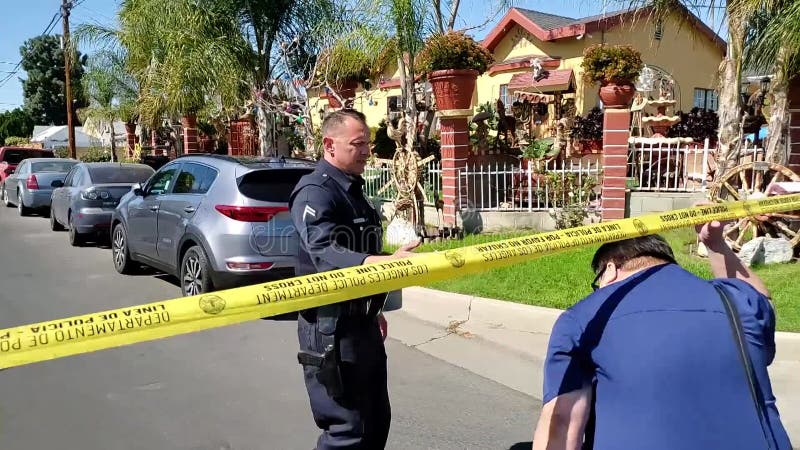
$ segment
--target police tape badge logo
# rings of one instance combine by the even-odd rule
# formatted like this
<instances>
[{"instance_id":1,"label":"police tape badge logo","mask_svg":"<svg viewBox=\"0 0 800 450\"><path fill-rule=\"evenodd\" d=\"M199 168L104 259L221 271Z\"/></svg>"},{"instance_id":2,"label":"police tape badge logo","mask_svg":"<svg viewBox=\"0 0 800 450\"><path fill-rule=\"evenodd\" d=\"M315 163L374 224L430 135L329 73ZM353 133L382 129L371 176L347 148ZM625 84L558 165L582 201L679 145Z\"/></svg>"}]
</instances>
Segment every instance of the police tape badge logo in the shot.
<instances>
[{"instance_id":1,"label":"police tape badge logo","mask_svg":"<svg viewBox=\"0 0 800 450\"><path fill-rule=\"evenodd\" d=\"M224 310L226 306L226 303L224 299L218 296L214 295L204 295L199 300L199 307L206 313L210 315L214 315L218 314Z\"/></svg>"},{"instance_id":2,"label":"police tape badge logo","mask_svg":"<svg viewBox=\"0 0 800 450\"><path fill-rule=\"evenodd\" d=\"M465 265L465 260L461 253L456 251L447 251L444 255L450 264L455 268L459 268Z\"/></svg>"},{"instance_id":3,"label":"police tape badge logo","mask_svg":"<svg viewBox=\"0 0 800 450\"><path fill-rule=\"evenodd\" d=\"M634 219L633 224L636 229L639 233L639 234L643 236L647 235L647 234L649 230L645 223L642 221L638 219Z\"/></svg>"}]
</instances>

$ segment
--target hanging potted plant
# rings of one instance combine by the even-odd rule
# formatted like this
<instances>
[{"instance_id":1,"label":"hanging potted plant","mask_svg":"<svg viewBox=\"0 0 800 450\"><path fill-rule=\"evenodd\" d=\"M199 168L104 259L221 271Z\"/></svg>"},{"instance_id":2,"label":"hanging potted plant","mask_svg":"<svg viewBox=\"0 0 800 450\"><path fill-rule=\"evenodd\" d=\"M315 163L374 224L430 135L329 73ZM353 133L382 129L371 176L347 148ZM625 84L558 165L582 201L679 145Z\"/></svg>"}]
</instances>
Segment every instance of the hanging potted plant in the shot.
<instances>
[{"instance_id":1,"label":"hanging potted plant","mask_svg":"<svg viewBox=\"0 0 800 450\"><path fill-rule=\"evenodd\" d=\"M425 74L432 87L438 110L470 109L472 105L472 97L475 87L477 77L488 69L495 61L490 51L462 32L451 31L443 34L438 33L431 36L425 43L423 48L418 55L417 64L420 73Z\"/></svg>"},{"instance_id":2,"label":"hanging potted plant","mask_svg":"<svg viewBox=\"0 0 800 450\"><path fill-rule=\"evenodd\" d=\"M640 52L630 46L620 45L611 46L603 44L596 44L587 48L584 52L581 64L583 71L583 80L589 83L600 83L599 95L605 108L628 108L635 94L634 82L638 78L643 66Z\"/></svg>"},{"instance_id":3,"label":"hanging potted plant","mask_svg":"<svg viewBox=\"0 0 800 450\"><path fill-rule=\"evenodd\" d=\"M359 84L368 78L372 66L370 58L365 51L349 44L348 40L344 40L324 51L320 57L316 76L319 83L326 86L328 102L332 108L339 108L343 106L339 99L346 102L354 97Z\"/></svg>"}]
</instances>

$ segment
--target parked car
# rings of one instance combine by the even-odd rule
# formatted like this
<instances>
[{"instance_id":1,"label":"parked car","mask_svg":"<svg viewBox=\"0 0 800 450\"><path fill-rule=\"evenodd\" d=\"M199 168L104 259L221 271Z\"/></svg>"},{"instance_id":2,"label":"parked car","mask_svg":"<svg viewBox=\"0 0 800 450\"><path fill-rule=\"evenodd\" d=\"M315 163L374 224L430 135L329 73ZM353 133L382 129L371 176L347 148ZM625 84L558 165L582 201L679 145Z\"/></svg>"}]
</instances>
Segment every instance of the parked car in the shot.
<instances>
[{"instance_id":1,"label":"parked car","mask_svg":"<svg viewBox=\"0 0 800 450\"><path fill-rule=\"evenodd\" d=\"M52 190L52 182L58 180L63 182L70 169L80 161L72 159L52 158L30 158L22 161L13 173L7 177L3 185L0 195L4 204L8 206L16 205L21 216L27 215L34 210L45 210L49 215Z\"/></svg>"},{"instance_id":2,"label":"parked car","mask_svg":"<svg viewBox=\"0 0 800 450\"><path fill-rule=\"evenodd\" d=\"M74 246L82 245L90 234L109 232L113 212L122 197L131 190L132 186L145 181L155 172L151 167L141 164L101 162L103 163L79 163L73 166L64 181L56 180L51 183L53 187L50 215L51 228L56 231L68 228L70 243Z\"/></svg>"},{"instance_id":3,"label":"parked car","mask_svg":"<svg viewBox=\"0 0 800 450\"><path fill-rule=\"evenodd\" d=\"M294 276L297 259L297 242L288 207L290 193L301 177L313 170L315 163L307 160L245 158L220 155L186 155L166 164L142 187L134 189L122 199L112 218L112 252L114 266L119 273L131 273L144 264L174 275L179 279L183 295L195 295L216 290Z\"/></svg>"},{"instance_id":4,"label":"parked car","mask_svg":"<svg viewBox=\"0 0 800 450\"><path fill-rule=\"evenodd\" d=\"M33 148L6 146L0 147L0 185L4 184L6 178L14 172L18 164L22 161L29 158L49 158L55 156L52 150L48 150Z\"/></svg>"}]
</instances>

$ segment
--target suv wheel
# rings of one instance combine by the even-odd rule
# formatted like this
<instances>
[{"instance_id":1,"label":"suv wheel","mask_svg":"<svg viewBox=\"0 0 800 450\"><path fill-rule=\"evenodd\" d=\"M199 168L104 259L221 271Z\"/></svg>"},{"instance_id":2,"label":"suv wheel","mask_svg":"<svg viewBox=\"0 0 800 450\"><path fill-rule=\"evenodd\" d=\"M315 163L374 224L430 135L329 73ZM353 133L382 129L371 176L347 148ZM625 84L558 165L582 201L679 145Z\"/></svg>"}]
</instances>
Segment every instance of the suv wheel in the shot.
<instances>
[{"instance_id":1,"label":"suv wheel","mask_svg":"<svg viewBox=\"0 0 800 450\"><path fill-rule=\"evenodd\" d=\"M49 212L49 214L50 226L52 231L63 231L64 227L56 220L54 212L52 210L52 205Z\"/></svg>"},{"instance_id":2,"label":"suv wheel","mask_svg":"<svg viewBox=\"0 0 800 450\"><path fill-rule=\"evenodd\" d=\"M206 255L202 248L198 246L193 246L187 250L182 259L181 263L180 278L182 294L185 296L197 295L210 292L213 288L210 277L210 269Z\"/></svg>"},{"instance_id":3,"label":"suv wheel","mask_svg":"<svg viewBox=\"0 0 800 450\"><path fill-rule=\"evenodd\" d=\"M127 243L127 236L125 228L122 224L117 224L113 230L111 240L112 254L114 266L118 273L123 274L131 274L135 272L138 266L135 262L130 259L130 255Z\"/></svg>"},{"instance_id":4,"label":"suv wheel","mask_svg":"<svg viewBox=\"0 0 800 450\"><path fill-rule=\"evenodd\" d=\"M72 212L69 215L68 221L69 241L71 245L76 247L81 246L84 244L85 239L84 235L78 232L74 223Z\"/></svg>"},{"instance_id":5,"label":"suv wheel","mask_svg":"<svg viewBox=\"0 0 800 450\"><path fill-rule=\"evenodd\" d=\"M10 201L9 202L8 194L5 187L5 183L1 188L0 186L1 192L0 190L0 195L2 198L2 202L6 205L4 206L11 207L12 205Z\"/></svg>"},{"instance_id":6,"label":"suv wheel","mask_svg":"<svg viewBox=\"0 0 800 450\"><path fill-rule=\"evenodd\" d=\"M30 215L31 211L31 208L25 206L23 200L22 194L20 193L19 192L18 197L17 205L20 217L21 216L26 216Z\"/></svg>"}]
</instances>

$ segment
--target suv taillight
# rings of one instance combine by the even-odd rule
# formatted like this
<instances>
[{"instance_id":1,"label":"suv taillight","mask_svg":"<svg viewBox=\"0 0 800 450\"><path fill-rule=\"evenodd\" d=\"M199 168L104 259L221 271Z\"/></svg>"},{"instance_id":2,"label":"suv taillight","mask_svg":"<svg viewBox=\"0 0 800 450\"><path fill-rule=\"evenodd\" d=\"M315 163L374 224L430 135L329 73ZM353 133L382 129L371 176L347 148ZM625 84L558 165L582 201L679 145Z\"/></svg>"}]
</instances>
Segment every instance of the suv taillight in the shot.
<instances>
[{"instance_id":1,"label":"suv taillight","mask_svg":"<svg viewBox=\"0 0 800 450\"><path fill-rule=\"evenodd\" d=\"M27 179L26 186L28 189L33 190L38 190L39 188L38 181L36 177L36 175L30 175Z\"/></svg>"},{"instance_id":2,"label":"suv taillight","mask_svg":"<svg viewBox=\"0 0 800 450\"><path fill-rule=\"evenodd\" d=\"M281 212L288 211L289 207L252 207L242 206L216 205L215 209L224 215L235 220L247 222L266 222L270 220L276 215Z\"/></svg>"}]
</instances>

